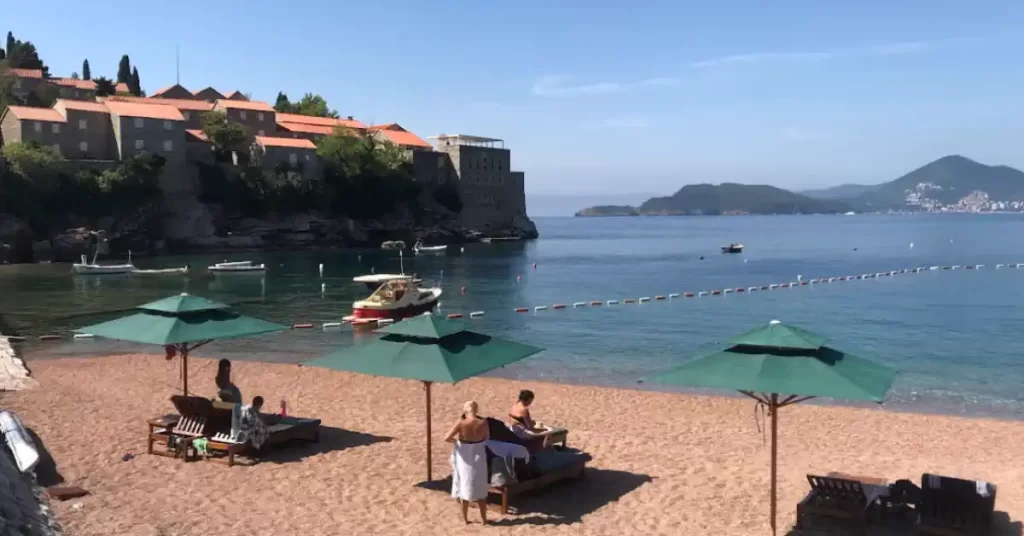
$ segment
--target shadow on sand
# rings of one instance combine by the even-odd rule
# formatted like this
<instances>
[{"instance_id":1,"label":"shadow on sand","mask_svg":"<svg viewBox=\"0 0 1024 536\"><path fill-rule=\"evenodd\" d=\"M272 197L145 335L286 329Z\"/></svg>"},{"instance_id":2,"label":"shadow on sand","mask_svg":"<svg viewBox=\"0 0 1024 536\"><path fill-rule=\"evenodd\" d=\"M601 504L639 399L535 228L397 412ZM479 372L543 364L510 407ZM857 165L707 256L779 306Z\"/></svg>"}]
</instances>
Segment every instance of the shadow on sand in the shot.
<instances>
[{"instance_id":1,"label":"shadow on sand","mask_svg":"<svg viewBox=\"0 0 1024 536\"><path fill-rule=\"evenodd\" d=\"M584 516L620 499L641 486L654 480L652 476L624 471L587 467L582 478L565 480L540 489L512 497L510 503L510 513L516 516L492 519L492 524L496 526L541 525L566 525L580 522ZM417 487L447 493L451 492L451 476L442 480L418 483ZM493 510L500 505L500 497L491 493L488 498Z\"/></svg>"},{"instance_id":2,"label":"shadow on sand","mask_svg":"<svg viewBox=\"0 0 1024 536\"><path fill-rule=\"evenodd\" d=\"M327 426L320 426L319 442L311 442L296 440L273 447L257 458L260 463L289 463L302 461L303 459L321 454L393 441L393 437L380 436Z\"/></svg>"},{"instance_id":3,"label":"shadow on sand","mask_svg":"<svg viewBox=\"0 0 1024 536\"><path fill-rule=\"evenodd\" d=\"M910 520L884 521L880 523L869 525L865 532L860 532L854 527L837 520L822 520L813 528L799 529L793 528L786 532L786 536L808 536L827 535L862 534L866 536L916 536L920 534L916 522ZM1024 525L1019 521L1012 521L1006 512L995 511L991 530L986 536L1024 536Z\"/></svg>"},{"instance_id":4,"label":"shadow on sand","mask_svg":"<svg viewBox=\"0 0 1024 536\"><path fill-rule=\"evenodd\" d=\"M33 429L26 427L26 431L30 437L40 457L39 461L35 469L37 482L39 486L46 488L64 483L64 477L60 474L54 459L42 440Z\"/></svg>"}]
</instances>

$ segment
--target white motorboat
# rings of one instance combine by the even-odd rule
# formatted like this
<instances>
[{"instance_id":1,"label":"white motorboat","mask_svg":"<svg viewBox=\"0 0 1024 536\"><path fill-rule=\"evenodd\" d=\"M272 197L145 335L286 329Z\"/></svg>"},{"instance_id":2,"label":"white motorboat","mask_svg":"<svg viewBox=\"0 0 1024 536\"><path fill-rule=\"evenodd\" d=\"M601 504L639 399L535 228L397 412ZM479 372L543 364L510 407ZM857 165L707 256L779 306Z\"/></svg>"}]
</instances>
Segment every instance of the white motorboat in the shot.
<instances>
[{"instance_id":1,"label":"white motorboat","mask_svg":"<svg viewBox=\"0 0 1024 536\"><path fill-rule=\"evenodd\" d=\"M185 267L156 269L137 269L133 271L134 274L147 275L166 275L187 274L190 268L187 264Z\"/></svg>"},{"instance_id":2,"label":"white motorboat","mask_svg":"<svg viewBox=\"0 0 1024 536\"><path fill-rule=\"evenodd\" d=\"M369 275L358 276L353 279L355 282L364 284L371 292L376 290L383 284L389 281L396 280L403 280L408 278L410 276L395 274L373 274ZM414 277L412 281L417 284L422 283L422 280Z\"/></svg>"},{"instance_id":3,"label":"white motorboat","mask_svg":"<svg viewBox=\"0 0 1024 536\"><path fill-rule=\"evenodd\" d=\"M129 251L129 259L127 264L120 264L102 265L96 264L96 254L91 263L87 259L86 255L81 255L81 262L72 265L72 269L73 273L81 275L107 275L133 273L136 269L131 262L131 254Z\"/></svg>"},{"instance_id":4,"label":"white motorboat","mask_svg":"<svg viewBox=\"0 0 1024 536\"><path fill-rule=\"evenodd\" d=\"M414 244L413 249L415 253L442 253L447 251L448 245L428 246L423 245L422 241L418 241Z\"/></svg>"},{"instance_id":5,"label":"white motorboat","mask_svg":"<svg viewBox=\"0 0 1024 536\"><path fill-rule=\"evenodd\" d=\"M412 276L403 275L399 276L390 275L382 283L368 298L353 303L353 314L345 318L349 320L362 319L404 319L434 310L443 291L439 288L420 288Z\"/></svg>"},{"instance_id":6,"label":"white motorboat","mask_svg":"<svg viewBox=\"0 0 1024 536\"><path fill-rule=\"evenodd\" d=\"M208 271L216 273L262 273L266 271L266 267L265 264L254 265L251 261L236 261L234 262L222 262L208 267Z\"/></svg>"}]
</instances>

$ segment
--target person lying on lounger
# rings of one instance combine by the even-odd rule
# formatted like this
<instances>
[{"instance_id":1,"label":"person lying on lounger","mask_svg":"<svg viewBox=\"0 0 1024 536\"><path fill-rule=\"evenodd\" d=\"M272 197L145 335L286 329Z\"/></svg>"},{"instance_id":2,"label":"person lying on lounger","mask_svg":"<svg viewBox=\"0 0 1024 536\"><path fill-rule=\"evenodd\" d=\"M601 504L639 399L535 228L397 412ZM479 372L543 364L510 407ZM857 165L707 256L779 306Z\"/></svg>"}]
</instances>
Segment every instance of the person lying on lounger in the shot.
<instances>
[{"instance_id":1,"label":"person lying on lounger","mask_svg":"<svg viewBox=\"0 0 1024 536\"><path fill-rule=\"evenodd\" d=\"M533 420L529 408L536 397L531 390L521 390L516 402L509 413L510 420L509 427L517 436L524 440L525 446L533 453L546 449L548 445L549 430L540 426Z\"/></svg>"}]
</instances>

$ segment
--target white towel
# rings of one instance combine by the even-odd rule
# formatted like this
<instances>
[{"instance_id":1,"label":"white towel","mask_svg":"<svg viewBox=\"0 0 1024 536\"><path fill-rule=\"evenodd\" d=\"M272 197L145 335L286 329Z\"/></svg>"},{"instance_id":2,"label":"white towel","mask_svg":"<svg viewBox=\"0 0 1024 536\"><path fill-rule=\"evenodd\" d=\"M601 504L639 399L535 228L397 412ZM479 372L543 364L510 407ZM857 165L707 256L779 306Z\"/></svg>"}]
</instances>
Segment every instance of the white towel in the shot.
<instances>
[{"instance_id":1,"label":"white towel","mask_svg":"<svg viewBox=\"0 0 1024 536\"><path fill-rule=\"evenodd\" d=\"M458 442L453 449L450 460L452 467L452 498L470 501L484 500L487 496L488 490L488 470L485 443L466 443Z\"/></svg>"},{"instance_id":2,"label":"white towel","mask_svg":"<svg viewBox=\"0 0 1024 536\"><path fill-rule=\"evenodd\" d=\"M487 440L485 443L486 447L495 455L502 458L525 458L525 462L529 464L530 456L528 449L524 446L512 443L493 440Z\"/></svg>"}]
</instances>

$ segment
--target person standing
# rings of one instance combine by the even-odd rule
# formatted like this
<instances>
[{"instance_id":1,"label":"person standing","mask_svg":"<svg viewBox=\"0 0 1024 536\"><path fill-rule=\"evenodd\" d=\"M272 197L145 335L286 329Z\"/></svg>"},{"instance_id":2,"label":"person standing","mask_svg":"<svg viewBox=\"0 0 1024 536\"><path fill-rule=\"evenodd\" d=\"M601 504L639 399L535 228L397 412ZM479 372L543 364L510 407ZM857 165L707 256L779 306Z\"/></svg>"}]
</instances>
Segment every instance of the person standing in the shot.
<instances>
[{"instance_id":1,"label":"person standing","mask_svg":"<svg viewBox=\"0 0 1024 536\"><path fill-rule=\"evenodd\" d=\"M468 509L471 502L477 503L483 524L487 524L486 512L489 476L485 442L490 438L487 420L479 416L477 402L469 401L464 404L462 416L453 426L445 440L456 443L450 458L452 468L452 497L459 500L463 521L468 524Z\"/></svg>"}]
</instances>

